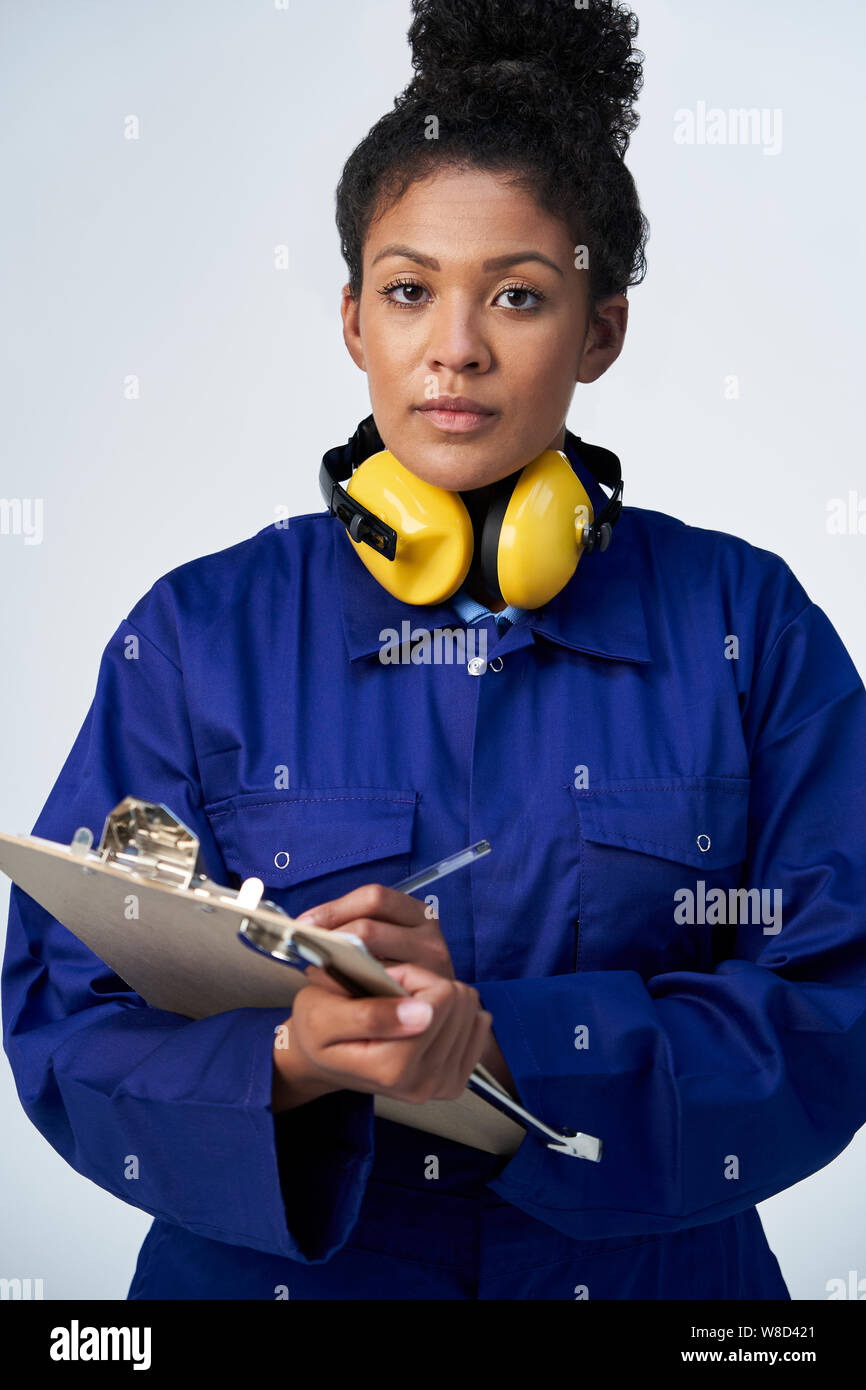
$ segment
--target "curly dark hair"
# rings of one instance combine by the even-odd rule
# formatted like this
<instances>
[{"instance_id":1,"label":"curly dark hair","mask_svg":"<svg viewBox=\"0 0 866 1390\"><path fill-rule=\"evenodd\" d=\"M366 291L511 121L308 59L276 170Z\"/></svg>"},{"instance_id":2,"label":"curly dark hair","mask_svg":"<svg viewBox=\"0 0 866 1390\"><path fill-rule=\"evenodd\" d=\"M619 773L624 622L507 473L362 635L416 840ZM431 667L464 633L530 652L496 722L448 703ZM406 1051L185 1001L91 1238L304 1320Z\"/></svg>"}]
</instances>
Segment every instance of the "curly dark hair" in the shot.
<instances>
[{"instance_id":1,"label":"curly dark hair","mask_svg":"<svg viewBox=\"0 0 866 1390\"><path fill-rule=\"evenodd\" d=\"M336 220L353 297L361 293L363 244L372 220L417 181L447 164L503 173L533 195L538 205L567 224L577 245L588 246L590 306L643 280L646 272L645 247L649 229L623 156L640 117L631 109L643 83L642 53L632 45L638 30L638 18L618 0L587 0L587 8L578 8L574 0L411 0L414 17L408 32L415 78L348 157L336 190ZM437 138L430 138L432 116L438 120Z\"/></svg>"}]
</instances>

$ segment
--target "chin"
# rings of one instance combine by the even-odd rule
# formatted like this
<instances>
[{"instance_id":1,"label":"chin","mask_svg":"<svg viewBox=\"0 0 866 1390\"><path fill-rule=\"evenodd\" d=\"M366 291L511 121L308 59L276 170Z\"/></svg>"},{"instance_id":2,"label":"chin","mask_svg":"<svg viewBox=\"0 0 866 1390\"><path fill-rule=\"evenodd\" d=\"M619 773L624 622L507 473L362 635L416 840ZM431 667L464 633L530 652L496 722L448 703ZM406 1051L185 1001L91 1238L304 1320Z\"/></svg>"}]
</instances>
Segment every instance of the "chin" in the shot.
<instances>
[{"instance_id":1,"label":"chin","mask_svg":"<svg viewBox=\"0 0 866 1390\"><path fill-rule=\"evenodd\" d=\"M431 485L453 492L461 492L481 488L494 482L505 475L500 469L486 470L472 470L464 468L446 467L440 470L422 464L415 466L412 461L407 459L403 465L416 476Z\"/></svg>"}]
</instances>

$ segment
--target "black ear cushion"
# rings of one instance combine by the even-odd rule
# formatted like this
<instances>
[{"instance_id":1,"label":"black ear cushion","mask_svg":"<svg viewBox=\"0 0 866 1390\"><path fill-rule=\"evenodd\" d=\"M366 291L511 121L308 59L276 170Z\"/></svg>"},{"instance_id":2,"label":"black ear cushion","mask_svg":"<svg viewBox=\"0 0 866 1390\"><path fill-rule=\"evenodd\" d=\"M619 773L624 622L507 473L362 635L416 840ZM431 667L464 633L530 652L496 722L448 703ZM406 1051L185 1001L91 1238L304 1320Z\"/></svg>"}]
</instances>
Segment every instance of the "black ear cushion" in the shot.
<instances>
[{"instance_id":1,"label":"black ear cushion","mask_svg":"<svg viewBox=\"0 0 866 1390\"><path fill-rule=\"evenodd\" d=\"M482 528L480 546L480 566L484 586L490 596L499 602L503 597L499 586L498 573L498 554L501 531L507 508L517 482L523 469L496 483L486 514Z\"/></svg>"},{"instance_id":2,"label":"black ear cushion","mask_svg":"<svg viewBox=\"0 0 866 1390\"><path fill-rule=\"evenodd\" d=\"M384 450L384 446L372 413L358 425L351 441L352 447L352 471L369 457Z\"/></svg>"}]
</instances>

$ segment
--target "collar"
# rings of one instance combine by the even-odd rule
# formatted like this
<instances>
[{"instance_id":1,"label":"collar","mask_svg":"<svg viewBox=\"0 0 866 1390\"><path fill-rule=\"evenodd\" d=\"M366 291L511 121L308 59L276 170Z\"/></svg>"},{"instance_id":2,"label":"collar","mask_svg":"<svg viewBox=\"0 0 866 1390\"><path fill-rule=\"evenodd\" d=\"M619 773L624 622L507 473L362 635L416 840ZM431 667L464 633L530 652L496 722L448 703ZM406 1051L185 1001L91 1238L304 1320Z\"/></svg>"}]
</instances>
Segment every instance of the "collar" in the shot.
<instances>
[{"instance_id":1,"label":"collar","mask_svg":"<svg viewBox=\"0 0 866 1390\"><path fill-rule=\"evenodd\" d=\"M607 551L583 555L569 583L541 609L528 611L520 623L504 633L495 650L504 652L540 639L607 659L644 663L651 661L642 587L635 551L630 545L630 508L624 508ZM435 605L418 606L402 602L381 586L361 563L341 522L332 516L333 557L338 579L344 634L351 661L379 653L385 640L379 634L387 629L426 631L464 626L453 597ZM566 453L597 514L608 498L573 448L566 446ZM493 615L488 620L496 633Z\"/></svg>"}]
</instances>

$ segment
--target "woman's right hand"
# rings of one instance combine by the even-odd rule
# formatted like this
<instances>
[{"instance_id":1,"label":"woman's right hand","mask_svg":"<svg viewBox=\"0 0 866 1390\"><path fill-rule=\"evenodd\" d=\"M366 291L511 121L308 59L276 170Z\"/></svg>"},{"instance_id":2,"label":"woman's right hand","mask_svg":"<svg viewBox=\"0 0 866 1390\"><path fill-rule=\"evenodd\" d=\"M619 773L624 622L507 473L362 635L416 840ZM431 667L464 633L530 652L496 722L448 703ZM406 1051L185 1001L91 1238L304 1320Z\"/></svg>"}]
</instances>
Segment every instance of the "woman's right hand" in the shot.
<instances>
[{"instance_id":1,"label":"woman's right hand","mask_svg":"<svg viewBox=\"0 0 866 1390\"><path fill-rule=\"evenodd\" d=\"M493 1016L481 1007L479 995L473 987L409 963L387 967L387 972L409 992L407 996L353 998L332 982L306 984L296 996L288 1025L289 1047L274 1046L273 1110L288 1109L326 1093L344 1089L380 1094L412 1103L458 1098L486 1047ZM430 1006L421 1020L402 1021L398 1011L408 1004Z\"/></svg>"}]
</instances>

